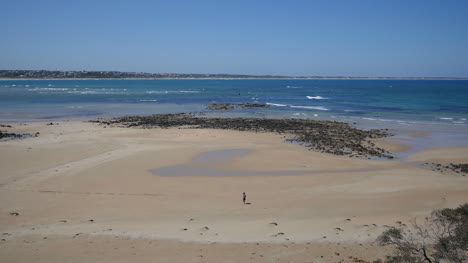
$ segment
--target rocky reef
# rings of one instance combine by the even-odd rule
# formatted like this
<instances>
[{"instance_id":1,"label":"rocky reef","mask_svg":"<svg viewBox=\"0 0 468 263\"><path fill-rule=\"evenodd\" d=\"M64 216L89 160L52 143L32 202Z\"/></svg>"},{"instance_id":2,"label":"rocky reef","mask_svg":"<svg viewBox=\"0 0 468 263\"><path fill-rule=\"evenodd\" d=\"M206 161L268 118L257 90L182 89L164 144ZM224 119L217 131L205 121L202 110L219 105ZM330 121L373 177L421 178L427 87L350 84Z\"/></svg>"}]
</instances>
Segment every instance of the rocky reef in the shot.
<instances>
[{"instance_id":1,"label":"rocky reef","mask_svg":"<svg viewBox=\"0 0 468 263\"><path fill-rule=\"evenodd\" d=\"M30 137L33 135L29 134L23 134L11 133L4 131L0 131L0 140L18 139L27 138L25 137ZM38 133L37 132L35 136L37 137Z\"/></svg>"},{"instance_id":2,"label":"rocky reef","mask_svg":"<svg viewBox=\"0 0 468 263\"><path fill-rule=\"evenodd\" d=\"M465 174L468 174L468 164L456 164L450 163L449 165L445 165L437 163L425 163L422 165L430 167L432 171L446 172L449 171L455 172L456 174L460 174L463 176L465 176Z\"/></svg>"},{"instance_id":3,"label":"rocky reef","mask_svg":"<svg viewBox=\"0 0 468 263\"><path fill-rule=\"evenodd\" d=\"M452 166L454 170L459 170L459 171L464 173L468 173L468 164L451 164L451 166Z\"/></svg>"},{"instance_id":4,"label":"rocky reef","mask_svg":"<svg viewBox=\"0 0 468 263\"><path fill-rule=\"evenodd\" d=\"M237 108L266 108L271 106L264 104L244 103L242 104L212 104L207 106L207 109L212 110L226 110L228 111L233 110Z\"/></svg>"},{"instance_id":5,"label":"rocky reef","mask_svg":"<svg viewBox=\"0 0 468 263\"><path fill-rule=\"evenodd\" d=\"M92 121L105 125L125 127L156 128L169 128L173 127L199 129L222 129L257 132L271 132L283 134L287 137L286 141L293 142L309 147L311 150L338 155L347 155L353 157L368 158L372 157L389 158L393 158L388 152L381 148L375 146L372 140L389 136L388 130L362 130L352 127L347 123L331 121L324 121L300 119L272 119L250 118L206 118L196 117L191 114L181 114L173 114L142 116L132 116L112 119L110 120L100 120Z\"/></svg>"}]
</instances>

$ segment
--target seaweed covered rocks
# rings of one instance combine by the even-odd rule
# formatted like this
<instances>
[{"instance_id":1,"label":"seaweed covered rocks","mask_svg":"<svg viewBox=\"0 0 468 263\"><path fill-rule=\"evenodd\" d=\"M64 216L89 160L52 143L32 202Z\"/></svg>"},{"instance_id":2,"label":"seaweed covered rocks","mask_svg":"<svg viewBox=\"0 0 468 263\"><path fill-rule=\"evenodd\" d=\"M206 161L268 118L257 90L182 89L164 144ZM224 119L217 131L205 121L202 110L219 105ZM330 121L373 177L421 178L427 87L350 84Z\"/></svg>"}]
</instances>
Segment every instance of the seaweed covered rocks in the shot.
<instances>
[{"instance_id":1,"label":"seaweed covered rocks","mask_svg":"<svg viewBox=\"0 0 468 263\"><path fill-rule=\"evenodd\" d=\"M454 168L452 169L458 170L465 173L468 173L468 164L452 164L450 165Z\"/></svg>"},{"instance_id":2,"label":"seaweed covered rocks","mask_svg":"<svg viewBox=\"0 0 468 263\"><path fill-rule=\"evenodd\" d=\"M207 106L207 109L214 110L234 110L235 107L233 105L229 104L212 104Z\"/></svg>"},{"instance_id":3,"label":"seaweed covered rocks","mask_svg":"<svg viewBox=\"0 0 468 263\"><path fill-rule=\"evenodd\" d=\"M225 129L242 131L265 132L273 132L283 134L290 137L286 141L295 142L308 147L312 150L327 153L338 155L346 155L358 157L378 157L393 158L383 149L376 147L372 140L375 139L389 136L386 130L362 130L352 127L347 123L331 121L323 121L299 119L271 119L249 118L202 118L187 114L168 114L164 115L140 116L133 116L118 118L106 121L93 121L107 125L117 125L125 127L160 128L183 127L197 129Z\"/></svg>"},{"instance_id":4,"label":"seaweed covered rocks","mask_svg":"<svg viewBox=\"0 0 468 263\"><path fill-rule=\"evenodd\" d=\"M0 131L0 140L17 139L25 138L27 137L31 137L31 134L23 134L9 133L4 131Z\"/></svg>"},{"instance_id":5,"label":"seaweed covered rocks","mask_svg":"<svg viewBox=\"0 0 468 263\"><path fill-rule=\"evenodd\" d=\"M21 134L22 133L16 133L3 130L4 131L0 130L0 141L4 141L16 139L22 139L32 137L33 135L29 133L25 133ZM11 125L1 124L0 123L0 127L3 128L13 128ZM38 137L40 133L38 132L37 131L34 135L34 137Z\"/></svg>"},{"instance_id":6,"label":"seaweed covered rocks","mask_svg":"<svg viewBox=\"0 0 468 263\"><path fill-rule=\"evenodd\" d=\"M431 170L434 171L444 172L449 171L455 172L456 174L460 174L464 176L466 175L464 174L468 174L468 164L456 164L450 163L449 165L445 165L438 163L426 163L423 165L431 167Z\"/></svg>"},{"instance_id":7,"label":"seaweed covered rocks","mask_svg":"<svg viewBox=\"0 0 468 263\"><path fill-rule=\"evenodd\" d=\"M228 111L233 110L237 108L266 108L270 106L265 104L264 104L244 103L242 104L212 104L207 106L207 109L214 110L223 110Z\"/></svg>"}]
</instances>

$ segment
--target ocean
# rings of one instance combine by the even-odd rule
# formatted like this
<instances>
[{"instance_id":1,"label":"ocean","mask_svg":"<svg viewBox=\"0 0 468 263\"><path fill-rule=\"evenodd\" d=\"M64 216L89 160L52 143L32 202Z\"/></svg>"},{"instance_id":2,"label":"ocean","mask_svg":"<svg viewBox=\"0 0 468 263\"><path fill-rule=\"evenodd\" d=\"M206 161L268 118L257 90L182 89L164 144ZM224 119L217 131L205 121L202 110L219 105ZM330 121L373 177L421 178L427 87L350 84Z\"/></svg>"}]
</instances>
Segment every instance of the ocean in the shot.
<instances>
[{"instance_id":1,"label":"ocean","mask_svg":"<svg viewBox=\"0 0 468 263\"><path fill-rule=\"evenodd\" d=\"M452 126L468 127L468 80L323 80L273 79L189 79L171 80L162 80L0 80L0 121L25 121L91 119L135 115L146 115L164 113L194 112L209 117L216 116L321 119L354 122L370 122L378 124L389 122L442 124ZM236 109L230 112L207 110L206 106L214 103L258 103L270 105L266 108Z\"/></svg>"}]
</instances>

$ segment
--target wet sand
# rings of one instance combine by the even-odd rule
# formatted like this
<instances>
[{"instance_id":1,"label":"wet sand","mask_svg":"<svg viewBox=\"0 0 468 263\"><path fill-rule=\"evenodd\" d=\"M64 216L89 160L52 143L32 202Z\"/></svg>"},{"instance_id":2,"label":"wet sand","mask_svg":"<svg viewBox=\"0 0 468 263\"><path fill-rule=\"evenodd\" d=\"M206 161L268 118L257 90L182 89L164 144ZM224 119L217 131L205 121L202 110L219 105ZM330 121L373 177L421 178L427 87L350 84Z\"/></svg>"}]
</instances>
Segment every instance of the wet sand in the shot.
<instances>
[{"instance_id":1,"label":"wet sand","mask_svg":"<svg viewBox=\"0 0 468 263\"><path fill-rule=\"evenodd\" d=\"M427 167L412 165L405 160L370 160L313 152L302 146L283 142L285 138L277 134L205 129L160 129L112 128L86 122L73 121L50 125L43 123L13 123L9 132L24 133L41 133L39 137L2 142L0 146L0 240L0 258L5 262L219 262L227 261L277 262L353 262L351 257L371 261L389 254L388 249L375 245L375 238L388 227L407 223L415 217L422 218L434 209L457 206L468 201L468 177L446 171L433 171ZM468 148L429 149L412 155L407 159L413 162L464 161L468 159ZM192 165L223 173L245 172L244 176L189 176L178 170L179 176L159 176L154 169ZM236 150L244 150L217 160L217 152ZM386 139L385 146L407 150L398 146L399 141ZM242 192L246 192L248 205L242 204Z\"/></svg>"}]
</instances>

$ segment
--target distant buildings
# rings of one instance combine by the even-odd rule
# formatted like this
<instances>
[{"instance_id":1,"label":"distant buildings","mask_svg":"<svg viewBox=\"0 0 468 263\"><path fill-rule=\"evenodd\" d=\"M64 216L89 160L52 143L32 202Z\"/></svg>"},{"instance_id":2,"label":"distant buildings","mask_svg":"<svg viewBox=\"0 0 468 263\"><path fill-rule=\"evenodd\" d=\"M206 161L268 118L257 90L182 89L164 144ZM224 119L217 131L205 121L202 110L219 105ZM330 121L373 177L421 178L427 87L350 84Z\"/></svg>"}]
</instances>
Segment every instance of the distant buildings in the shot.
<instances>
[{"instance_id":1,"label":"distant buildings","mask_svg":"<svg viewBox=\"0 0 468 263\"><path fill-rule=\"evenodd\" d=\"M131 72L107 71L59 71L37 70L0 70L0 78L23 79L80 79L84 78L87 79L112 79L135 78L148 78L152 79L171 78L286 78L281 76L258 76L240 75L218 74L195 74L157 73Z\"/></svg>"},{"instance_id":2,"label":"distant buildings","mask_svg":"<svg viewBox=\"0 0 468 263\"><path fill-rule=\"evenodd\" d=\"M441 80L446 79L457 80L467 80L468 78L456 78L434 77L401 77L360 77L338 76L319 76L297 77L283 76L261 75L242 75L220 74L188 74L166 73L155 73L133 72L105 71L60 71L38 70L0 70L0 79L257 79L255 78L262 79L427 79L437 79Z\"/></svg>"}]
</instances>

